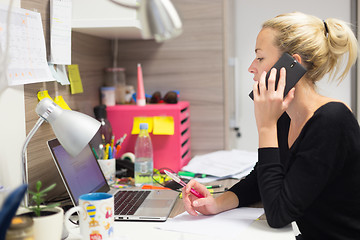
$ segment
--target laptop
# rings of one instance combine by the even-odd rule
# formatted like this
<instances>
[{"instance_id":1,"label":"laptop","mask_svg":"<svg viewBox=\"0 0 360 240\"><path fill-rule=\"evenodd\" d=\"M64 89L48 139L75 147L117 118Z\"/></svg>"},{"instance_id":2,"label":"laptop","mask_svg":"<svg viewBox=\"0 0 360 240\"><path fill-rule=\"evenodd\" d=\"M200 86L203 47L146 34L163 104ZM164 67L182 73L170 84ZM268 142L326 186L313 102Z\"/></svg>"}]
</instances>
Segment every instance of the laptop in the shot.
<instances>
[{"instance_id":1,"label":"laptop","mask_svg":"<svg viewBox=\"0 0 360 240\"><path fill-rule=\"evenodd\" d=\"M95 192L107 192L114 195L114 214L115 220L144 221L166 221L174 205L179 193L172 190L158 190L126 189L110 189L110 188L92 151L90 145L87 145L83 151L78 156L73 157L66 152L57 139L52 139L47 142L49 148L56 166L66 188L71 200L74 205L78 205L79 196L83 194ZM132 202L132 205L124 206L128 201ZM134 201L130 201L132 196Z\"/></svg>"}]
</instances>

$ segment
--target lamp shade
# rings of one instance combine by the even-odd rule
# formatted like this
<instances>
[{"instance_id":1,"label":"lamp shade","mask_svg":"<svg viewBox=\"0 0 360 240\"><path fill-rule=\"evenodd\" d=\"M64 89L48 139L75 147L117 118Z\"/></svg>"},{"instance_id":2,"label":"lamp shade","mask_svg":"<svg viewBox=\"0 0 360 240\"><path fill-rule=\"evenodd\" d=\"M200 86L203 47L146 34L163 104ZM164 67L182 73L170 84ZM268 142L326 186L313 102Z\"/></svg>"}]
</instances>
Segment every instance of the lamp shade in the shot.
<instances>
[{"instance_id":1,"label":"lamp shade","mask_svg":"<svg viewBox=\"0 0 360 240\"><path fill-rule=\"evenodd\" d=\"M45 98L39 102L36 108L36 113L51 125L52 129L60 143L64 148L70 155L75 156L79 154L85 147L90 141L96 133L100 126L100 122L89 116L79 112L69 110L65 110L60 107L51 100L47 98Z\"/></svg>"},{"instance_id":2,"label":"lamp shade","mask_svg":"<svg viewBox=\"0 0 360 240\"><path fill-rule=\"evenodd\" d=\"M178 36L182 33L182 23L180 18L175 8L170 0L140 0L137 5L130 5L125 3L120 0L109 0L112 2L123 7L136 9L138 12L138 17L141 25L141 29L142 37L146 39L154 38L158 42L162 42L174 38Z\"/></svg>"},{"instance_id":3,"label":"lamp shade","mask_svg":"<svg viewBox=\"0 0 360 240\"><path fill-rule=\"evenodd\" d=\"M156 42L160 42L176 37L182 33L182 23L178 14L172 3L168 0L143 0L140 2L139 15L139 19L141 24L142 30L142 36L145 38L155 38Z\"/></svg>"}]
</instances>

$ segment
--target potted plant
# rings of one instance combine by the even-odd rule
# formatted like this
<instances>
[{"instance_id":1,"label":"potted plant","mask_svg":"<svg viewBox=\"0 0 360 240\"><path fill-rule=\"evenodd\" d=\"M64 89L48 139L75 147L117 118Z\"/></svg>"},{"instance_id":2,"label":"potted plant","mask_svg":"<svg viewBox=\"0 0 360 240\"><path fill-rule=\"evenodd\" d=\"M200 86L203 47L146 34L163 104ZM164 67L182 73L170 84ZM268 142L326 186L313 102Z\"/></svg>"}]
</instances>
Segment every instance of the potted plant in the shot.
<instances>
[{"instance_id":1,"label":"potted plant","mask_svg":"<svg viewBox=\"0 0 360 240\"><path fill-rule=\"evenodd\" d=\"M63 219L64 213L62 208L60 208L58 203L47 205L42 205L44 202L44 198L47 194L47 192L51 191L56 185L55 183L46 188L41 191L42 184L40 180L36 184L36 191L28 191L34 204L28 207L26 207L27 211L20 215L26 215L32 217L34 222L34 234L35 240L45 240L54 239L60 240L62 235L63 225Z\"/></svg>"}]
</instances>

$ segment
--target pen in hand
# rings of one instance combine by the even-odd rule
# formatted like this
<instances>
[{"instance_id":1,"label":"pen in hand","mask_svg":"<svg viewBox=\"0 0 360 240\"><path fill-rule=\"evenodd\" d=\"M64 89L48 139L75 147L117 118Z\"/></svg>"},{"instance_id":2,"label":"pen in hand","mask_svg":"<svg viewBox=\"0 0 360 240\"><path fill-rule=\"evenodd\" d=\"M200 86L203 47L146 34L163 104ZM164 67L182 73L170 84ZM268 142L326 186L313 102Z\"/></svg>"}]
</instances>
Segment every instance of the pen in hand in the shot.
<instances>
[{"instance_id":1,"label":"pen in hand","mask_svg":"<svg viewBox=\"0 0 360 240\"><path fill-rule=\"evenodd\" d=\"M186 185L187 184L180 179L180 178L166 170L163 171L172 179L176 182L180 184L181 186L185 187ZM204 196L195 190L196 189L191 188L190 192L195 196L199 198L204 198Z\"/></svg>"}]
</instances>

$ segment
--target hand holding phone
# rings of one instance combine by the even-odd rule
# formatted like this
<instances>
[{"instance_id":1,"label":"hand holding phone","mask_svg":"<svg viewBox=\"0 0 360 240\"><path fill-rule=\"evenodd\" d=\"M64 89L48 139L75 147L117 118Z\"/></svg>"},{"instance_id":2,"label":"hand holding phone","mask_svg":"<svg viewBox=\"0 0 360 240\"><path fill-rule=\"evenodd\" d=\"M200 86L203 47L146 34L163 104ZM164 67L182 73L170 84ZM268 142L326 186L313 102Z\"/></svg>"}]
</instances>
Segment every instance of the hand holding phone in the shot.
<instances>
[{"instance_id":1,"label":"hand holding phone","mask_svg":"<svg viewBox=\"0 0 360 240\"><path fill-rule=\"evenodd\" d=\"M306 69L299 63L290 55L288 53L284 53L280 58L274 65L267 73L266 76L266 88L268 85L268 80L272 68L276 68L277 70L276 76L275 89L277 89L278 81L279 83L280 74L280 70L283 66L286 70L286 83L284 93L284 99L287 94L296 84L306 72ZM253 91L250 92L249 96L252 100L254 99L253 95Z\"/></svg>"}]
</instances>

